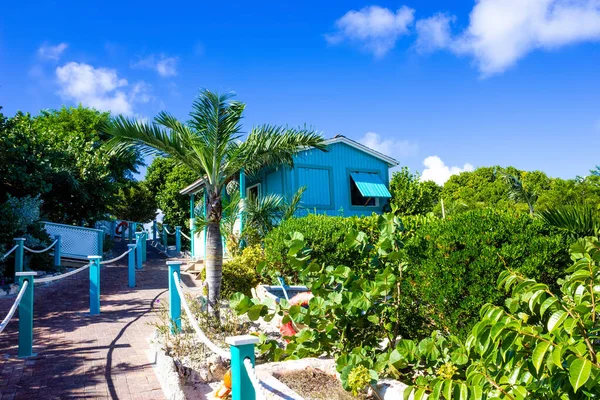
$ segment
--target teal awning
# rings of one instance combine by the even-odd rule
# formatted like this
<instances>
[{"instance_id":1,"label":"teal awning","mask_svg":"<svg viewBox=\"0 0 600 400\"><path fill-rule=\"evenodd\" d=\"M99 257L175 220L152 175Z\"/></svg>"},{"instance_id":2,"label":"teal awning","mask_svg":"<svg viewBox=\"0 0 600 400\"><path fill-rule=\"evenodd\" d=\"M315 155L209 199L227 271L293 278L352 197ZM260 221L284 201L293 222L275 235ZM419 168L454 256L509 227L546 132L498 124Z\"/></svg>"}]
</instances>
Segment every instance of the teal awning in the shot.
<instances>
[{"instance_id":1,"label":"teal awning","mask_svg":"<svg viewBox=\"0 0 600 400\"><path fill-rule=\"evenodd\" d=\"M392 197L389 191L378 175L374 173L351 172L351 176L358 188L363 197L386 198L390 198Z\"/></svg>"}]
</instances>

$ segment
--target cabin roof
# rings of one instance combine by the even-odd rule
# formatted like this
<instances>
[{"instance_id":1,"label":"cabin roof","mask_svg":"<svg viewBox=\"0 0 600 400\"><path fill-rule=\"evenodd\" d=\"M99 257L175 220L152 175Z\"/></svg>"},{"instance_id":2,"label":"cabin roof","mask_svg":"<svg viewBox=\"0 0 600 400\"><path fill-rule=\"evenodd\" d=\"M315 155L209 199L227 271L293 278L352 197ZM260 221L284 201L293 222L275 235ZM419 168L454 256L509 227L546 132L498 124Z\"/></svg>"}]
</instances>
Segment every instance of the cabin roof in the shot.
<instances>
[{"instance_id":1,"label":"cabin roof","mask_svg":"<svg viewBox=\"0 0 600 400\"><path fill-rule=\"evenodd\" d=\"M337 135L332 138L325 140L325 145L331 145L337 143L343 143L366 153L385 162L389 168L399 165L399 162L395 159L372 149L360 143L341 135ZM204 184L205 178L201 178L190 185L184 188L180 192L180 194L189 194L194 193L200 189ZM301 151L312 150L310 148Z\"/></svg>"}]
</instances>

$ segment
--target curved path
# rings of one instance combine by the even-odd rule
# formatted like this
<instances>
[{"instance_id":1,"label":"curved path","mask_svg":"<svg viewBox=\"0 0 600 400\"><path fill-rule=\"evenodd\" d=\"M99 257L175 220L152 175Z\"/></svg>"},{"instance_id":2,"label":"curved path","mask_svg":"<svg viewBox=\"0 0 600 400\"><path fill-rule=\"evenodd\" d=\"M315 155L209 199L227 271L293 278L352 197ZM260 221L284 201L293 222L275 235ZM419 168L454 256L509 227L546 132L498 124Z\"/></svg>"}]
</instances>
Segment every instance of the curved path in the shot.
<instances>
[{"instance_id":1,"label":"curved path","mask_svg":"<svg viewBox=\"0 0 600 400\"><path fill-rule=\"evenodd\" d=\"M38 356L26 359L17 359L18 317L14 317L0 337L0 399L76 399L80 398L139 399L163 399L164 395L147 354L149 347L148 340L154 329L151 324L155 318L153 310L157 300L167 295L168 275L165 262L167 258L148 244L148 257L143 269L136 273L136 289L130 289L127 285L127 256L114 264L101 267L101 315L89 316L89 274L87 270L54 283L35 286L34 301L34 351ZM13 297L0 300L0 316L4 316L14 301ZM125 243L116 243L115 254L120 254L127 249Z\"/></svg>"}]
</instances>

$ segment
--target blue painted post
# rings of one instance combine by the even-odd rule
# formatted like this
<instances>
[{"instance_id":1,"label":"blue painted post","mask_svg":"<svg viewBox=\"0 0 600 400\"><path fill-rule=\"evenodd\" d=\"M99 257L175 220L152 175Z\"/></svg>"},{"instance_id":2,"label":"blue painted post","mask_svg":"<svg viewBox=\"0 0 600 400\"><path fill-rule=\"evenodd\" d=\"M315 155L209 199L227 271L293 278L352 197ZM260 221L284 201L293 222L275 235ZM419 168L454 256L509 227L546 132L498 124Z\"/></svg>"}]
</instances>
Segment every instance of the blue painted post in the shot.
<instances>
[{"instance_id":1,"label":"blue painted post","mask_svg":"<svg viewBox=\"0 0 600 400\"><path fill-rule=\"evenodd\" d=\"M131 222L130 226L131 230L130 235L130 243L133 243L137 229L137 223L133 222Z\"/></svg>"},{"instance_id":2,"label":"blue painted post","mask_svg":"<svg viewBox=\"0 0 600 400\"><path fill-rule=\"evenodd\" d=\"M143 248L142 239L142 233L136 233L136 264L137 269L142 269L142 252Z\"/></svg>"},{"instance_id":3,"label":"blue painted post","mask_svg":"<svg viewBox=\"0 0 600 400\"><path fill-rule=\"evenodd\" d=\"M34 276L38 273L31 271L25 272L17 272L15 276L19 278L19 284L21 288L26 280L28 283L23 296L19 305L19 330L18 353L18 358L24 358L34 356L33 349L33 320L34 286Z\"/></svg>"},{"instance_id":4,"label":"blue painted post","mask_svg":"<svg viewBox=\"0 0 600 400\"><path fill-rule=\"evenodd\" d=\"M26 239L24 238L15 238L16 245L18 246L16 250L15 251L15 273L24 271L23 270L24 254L24 243Z\"/></svg>"},{"instance_id":5,"label":"blue painted post","mask_svg":"<svg viewBox=\"0 0 600 400\"><path fill-rule=\"evenodd\" d=\"M170 319L172 324L175 324L171 327L173 333L181 332L181 300L178 292L175 285L178 284L173 275L175 272L180 280L180 271L181 261L167 261L167 263L169 274L169 313Z\"/></svg>"},{"instance_id":6,"label":"blue painted post","mask_svg":"<svg viewBox=\"0 0 600 400\"><path fill-rule=\"evenodd\" d=\"M127 227L128 239L127 237L128 243L133 243L133 235L131 222L129 222Z\"/></svg>"},{"instance_id":7,"label":"blue painted post","mask_svg":"<svg viewBox=\"0 0 600 400\"><path fill-rule=\"evenodd\" d=\"M114 240L116 227L116 221L111 221L110 228L110 236L111 240Z\"/></svg>"},{"instance_id":8,"label":"blue painted post","mask_svg":"<svg viewBox=\"0 0 600 400\"><path fill-rule=\"evenodd\" d=\"M128 254L128 285L131 289L135 287L135 251L136 245L134 244L128 244L128 248L132 251Z\"/></svg>"},{"instance_id":9,"label":"blue painted post","mask_svg":"<svg viewBox=\"0 0 600 400\"><path fill-rule=\"evenodd\" d=\"M163 245L165 249L165 252L168 252L168 236L167 232L168 224L163 224Z\"/></svg>"},{"instance_id":10,"label":"blue painted post","mask_svg":"<svg viewBox=\"0 0 600 400\"><path fill-rule=\"evenodd\" d=\"M61 254L62 242L61 235L56 235L55 237L56 243L54 247L54 264L57 268L61 266Z\"/></svg>"},{"instance_id":11,"label":"blue painted post","mask_svg":"<svg viewBox=\"0 0 600 400\"><path fill-rule=\"evenodd\" d=\"M195 254L195 239L194 241L195 235L195 194L191 194L190 199L190 250L192 259L194 258Z\"/></svg>"},{"instance_id":12,"label":"blue painted post","mask_svg":"<svg viewBox=\"0 0 600 400\"><path fill-rule=\"evenodd\" d=\"M181 226L177 226L175 227L176 243L176 252L178 255L181 250Z\"/></svg>"},{"instance_id":13,"label":"blue painted post","mask_svg":"<svg viewBox=\"0 0 600 400\"><path fill-rule=\"evenodd\" d=\"M103 230L102 230L98 232L97 233L97 244L98 248L97 253L98 256L102 257L103 253L104 236L105 234Z\"/></svg>"},{"instance_id":14,"label":"blue painted post","mask_svg":"<svg viewBox=\"0 0 600 400\"><path fill-rule=\"evenodd\" d=\"M225 342L230 345L231 357L232 398L232 400L256 400L256 393L243 363L246 358L249 358L253 366L255 365L254 346L259 341L258 337L251 335L241 335L243 336L227 337Z\"/></svg>"},{"instance_id":15,"label":"blue painted post","mask_svg":"<svg viewBox=\"0 0 600 400\"><path fill-rule=\"evenodd\" d=\"M156 241L157 239L157 222L155 219L153 222L153 240Z\"/></svg>"},{"instance_id":16,"label":"blue painted post","mask_svg":"<svg viewBox=\"0 0 600 400\"><path fill-rule=\"evenodd\" d=\"M244 227L244 216L246 193L246 178L244 168L240 169L239 181L240 197L242 204L240 215L240 235L241 237ZM245 242L243 238L240 243L240 247L243 248L245 247Z\"/></svg>"},{"instance_id":17,"label":"blue painted post","mask_svg":"<svg viewBox=\"0 0 600 400\"><path fill-rule=\"evenodd\" d=\"M87 256L90 261L90 268L89 266L90 274L90 315L96 315L100 314L100 262L102 257L97 255Z\"/></svg>"},{"instance_id":18,"label":"blue painted post","mask_svg":"<svg viewBox=\"0 0 600 400\"><path fill-rule=\"evenodd\" d=\"M146 263L147 259L147 246L148 234L145 230L143 233L142 231L142 259L143 263Z\"/></svg>"}]
</instances>

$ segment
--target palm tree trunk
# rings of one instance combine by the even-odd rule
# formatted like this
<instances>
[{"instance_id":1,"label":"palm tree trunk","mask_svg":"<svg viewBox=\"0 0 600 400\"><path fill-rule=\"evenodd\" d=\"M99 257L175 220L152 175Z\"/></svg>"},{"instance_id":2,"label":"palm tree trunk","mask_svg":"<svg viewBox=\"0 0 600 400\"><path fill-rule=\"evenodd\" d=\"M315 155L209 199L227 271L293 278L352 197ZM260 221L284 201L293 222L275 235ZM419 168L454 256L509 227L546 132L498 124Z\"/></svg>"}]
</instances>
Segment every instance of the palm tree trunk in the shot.
<instances>
[{"instance_id":1,"label":"palm tree trunk","mask_svg":"<svg viewBox=\"0 0 600 400\"><path fill-rule=\"evenodd\" d=\"M222 274L223 254L222 235L221 237L220 223L222 216L222 201L218 190L215 191L209 190L208 196L207 213L207 227L206 250L205 261L206 275L206 279L208 286L208 303L209 311L215 315L219 315L219 309L218 304L220 297Z\"/></svg>"},{"instance_id":2,"label":"palm tree trunk","mask_svg":"<svg viewBox=\"0 0 600 400\"><path fill-rule=\"evenodd\" d=\"M218 312L218 307L214 308L217 306L220 296L222 275L223 249L219 222L208 222L207 227L206 254L205 260L206 274L206 278L208 286L208 298L209 308L213 312Z\"/></svg>"}]
</instances>

